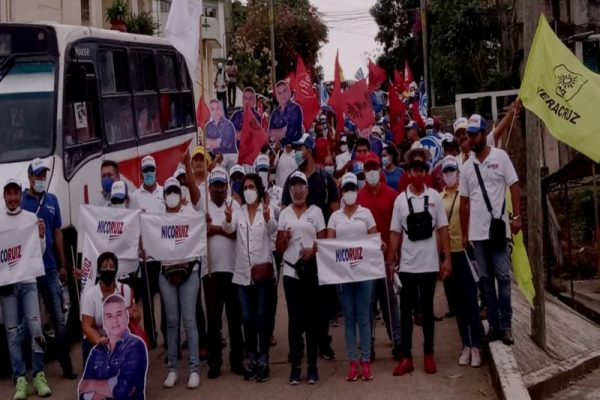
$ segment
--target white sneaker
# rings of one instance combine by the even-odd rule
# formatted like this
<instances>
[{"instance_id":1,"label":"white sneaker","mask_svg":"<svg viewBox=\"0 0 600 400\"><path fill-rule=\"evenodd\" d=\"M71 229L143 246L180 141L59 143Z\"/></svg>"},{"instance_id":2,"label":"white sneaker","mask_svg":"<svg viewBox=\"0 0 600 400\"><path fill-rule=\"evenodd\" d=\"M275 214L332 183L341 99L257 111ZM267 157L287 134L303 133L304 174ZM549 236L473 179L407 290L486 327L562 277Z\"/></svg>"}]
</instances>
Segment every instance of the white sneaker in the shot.
<instances>
[{"instance_id":1,"label":"white sneaker","mask_svg":"<svg viewBox=\"0 0 600 400\"><path fill-rule=\"evenodd\" d=\"M163 387L167 388L171 388L175 386L175 385L178 381L178 377L177 373L173 372L169 372L166 378L163 383Z\"/></svg>"},{"instance_id":2,"label":"white sneaker","mask_svg":"<svg viewBox=\"0 0 600 400\"><path fill-rule=\"evenodd\" d=\"M479 348L473 347L471 350L471 367L478 368L476 367L481 367L482 363L481 352Z\"/></svg>"},{"instance_id":3,"label":"white sneaker","mask_svg":"<svg viewBox=\"0 0 600 400\"><path fill-rule=\"evenodd\" d=\"M191 373L190 373L187 385L188 390L189 389L194 389L199 387L200 383L200 377L198 373L197 372L193 372Z\"/></svg>"},{"instance_id":4,"label":"white sneaker","mask_svg":"<svg viewBox=\"0 0 600 400\"><path fill-rule=\"evenodd\" d=\"M459 359L458 364L461 366L467 366L470 364L471 360L472 348L467 346L464 346L460 356Z\"/></svg>"}]
</instances>

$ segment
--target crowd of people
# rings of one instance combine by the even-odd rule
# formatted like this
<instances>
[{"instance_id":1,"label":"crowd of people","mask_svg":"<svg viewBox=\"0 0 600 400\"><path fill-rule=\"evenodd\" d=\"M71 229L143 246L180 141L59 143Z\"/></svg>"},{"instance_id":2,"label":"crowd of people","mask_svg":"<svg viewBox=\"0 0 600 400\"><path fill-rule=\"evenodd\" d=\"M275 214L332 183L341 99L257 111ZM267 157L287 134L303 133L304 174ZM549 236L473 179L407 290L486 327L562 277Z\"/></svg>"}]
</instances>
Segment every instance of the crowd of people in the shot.
<instances>
[{"instance_id":1,"label":"crowd of people","mask_svg":"<svg viewBox=\"0 0 600 400\"><path fill-rule=\"evenodd\" d=\"M329 330L342 315L348 362L346 381L373 380L371 362L375 357L373 331L376 312L381 312L392 347L392 355L398 362L392 373L397 376L411 372L418 357L426 374L436 373L434 295L441 278L449 309L447 317L455 316L462 346L457 362L462 366L481 367L483 341L502 340L507 346L514 342L511 329L510 237L521 229L518 179L507 153L496 147L520 106L518 99L492 130L479 114L455 120L446 134L439 118L426 118L422 127L408 115L405 124L406 140L396 145L391 139L392 132L384 113L367 134L346 123L343 132L336 132L330 115L323 111L309 129L288 141L289 106L273 109L280 138L265 145L251 166L222 161L224 156L200 145L182 156L180 168L161 185L156 178L161 165L150 155L140 161L140 188L129 187L120 176L118 162L103 160L96 206L135 209L150 213L205 213L208 256L189 262L163 262L147 258L141 243L139 272L126 276L119 274L120 259L111 253L102 253L97 261L97 282L81 296L82 350L84 364L94 357L93 346L131 352L139 351L139 342L115 341L106 325L102 301L118 293L114 308L126 307L129 323L138 323L148 349L158 346L159 329L167 352L167 373L162 386L169 389L179 382L178 360L187 348L188 389L199 387L201 360L207 360L209 379L216 379L222 374L224 342L228 344L230 370L248 381L265 382L270 379L270 347L278 343L274 335L279 280L283 282L288 318L287 334L290 385L319 383L318 361L335 358ZM42 297L61 348L57 353L65 378L76 379L67 344L59 281L82 275L66 261L61 230L61 212L56 196L46 191L50 168L41 159L34 159L28 169L29 187L23 188L19 180L9 179L3 186L6 211L0 218L0 227L15 226L19 219L38 220L45 274L35 280L0 287L0 296L15 383L14 399L26 399L28 383L22 342L30 337L33 386L40 397L52 393L44 372L43 355L45 347L37 298ZM379 233L386 278L333 285L318 285L317 240L331 238L358 240ZM143 399L141 371L131 367L115 381L97 390L109 398L116 392ZM423 351L415 358L411 340L414 325L423 327ZM158 292L161 306L161 323L155 323L154 298ZM217 81L224 92L233 72ZM222 334L222 314L226 313L228 340ZM490 328L484 337L481 319L487 318ZM87 368L82 383L100 378L87 375ZM92 386L79 385L82 396ZM253 90L243 91L244 98L255 95ZM439 155L427 143L439 145ZM306 374L303 380L302 361L306 361ZM506 205L509 190L512 208Z\"/></svg>"}]
</instances>

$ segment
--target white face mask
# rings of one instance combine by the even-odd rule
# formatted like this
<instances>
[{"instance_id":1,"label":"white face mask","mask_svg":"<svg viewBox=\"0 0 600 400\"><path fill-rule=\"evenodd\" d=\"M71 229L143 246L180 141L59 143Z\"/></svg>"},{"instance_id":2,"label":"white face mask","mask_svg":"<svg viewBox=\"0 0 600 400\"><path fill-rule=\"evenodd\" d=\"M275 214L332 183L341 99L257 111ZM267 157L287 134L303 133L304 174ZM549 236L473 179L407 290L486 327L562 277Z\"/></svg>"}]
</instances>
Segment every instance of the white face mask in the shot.
<instances>
[{"instance_id":1,"label":"white face mask","mask_svg":"<svg viewBox=\"0 0 600 400\"><path fill-rule=\"evenodd\" d=\"M343 153L348 151L348 147L345 143L344 145L340 145L340 151Z\"/></svg>"},{"instance_id":2,"label":"white face mask","mask_svg":"<svg viewBox=\"0 0 600 400\"><path fill-rule=\"evenodd\" d=\"M348 191L343 194L343 199L345 204L351 206L355 204L357 199L357 191Z\"/></svg>"},{"instance_id":3,"label":"white face mask","mask_svg":"<svg viewBox=\"0 0 600 400\"><path fill-rule=\"evenodd\" d=\"M175 208L179 205L180 201L180 194L176 193L172 193L165 196L165 201L168 208Z\"/></svg>"},{"instance_id":4,"label":"white face mask","mask_svg":"<svg viewBox=\"0 0 600 400\"><path fill-rule=\"evenodd\" d=\"M383 156L382 159L382 164L385 168L386 167L390 164L390 158L387 156Z\"/></svg>"},{"instance_id":5,"label":"white face mask","mask_svg":"<svg viewBox=\"0 0 600 400\"><path fill-rule=\"evenodd\" d=\"M324 168L329 174L333 175L335 171L334 166L328 165L327 164Z\"/></svg>"},{"instance_id":6,"label":"white face mask","mask_svg":"<svg viewBox=\"0 0 600 400\"><path fill-rule=\"evenodd\" d=\"M252 189L248 189L243 192L245 201L249 204L253 204L257 201L258 195L256 190Z\"/></svg>"},{"instance_id":7,"label":"white face mask","mask_svg":"<svg viewBox=\"0 0 600 400\"><path fill-rule=\"evenodd\" d=\"M366 172L366 179L367 183L371 186L375 186L379 183L380 179L380 169Z\"/></svg>"},{"instance_id":8,"label":"white face mask","mask_svg":"<svg viewBox=\"0 0 600 400\"><path fill-rule=\"evenodd\" d=\"M454 187L456 184L458 180L458 172L456 171L452 171L444 173L442 175L443 180L447 187Z\"/></svg>"},{"instance_id":9,"label":"white face mask","mask_svg":"<svg viewBox=\"0 0 600 400\"><path fill-rule=\"evenodd\" d=\"M40 180L36 179L33 184L33 188L36 193L42 193L46 191L46 180Z\"/></svg>"}]
</instances>

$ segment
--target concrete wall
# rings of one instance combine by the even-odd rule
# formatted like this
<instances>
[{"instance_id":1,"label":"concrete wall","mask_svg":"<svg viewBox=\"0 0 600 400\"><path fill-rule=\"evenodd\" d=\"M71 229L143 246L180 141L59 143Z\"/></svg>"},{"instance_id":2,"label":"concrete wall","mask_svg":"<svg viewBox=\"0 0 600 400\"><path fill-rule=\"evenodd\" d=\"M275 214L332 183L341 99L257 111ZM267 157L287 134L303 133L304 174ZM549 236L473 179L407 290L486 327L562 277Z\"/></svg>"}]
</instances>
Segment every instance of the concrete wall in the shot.
<instances>
[{"instance_id":1,"label":"concrete wall","mask_svg":"<svg viewBox=\"0 0 600 400\"><path fill-rule=\"evenodd\" d=\"M81 0L0 0L0 22L14 22L51 21L66 24L77 25L81 25Z\"/></svg>"}]
</instances>

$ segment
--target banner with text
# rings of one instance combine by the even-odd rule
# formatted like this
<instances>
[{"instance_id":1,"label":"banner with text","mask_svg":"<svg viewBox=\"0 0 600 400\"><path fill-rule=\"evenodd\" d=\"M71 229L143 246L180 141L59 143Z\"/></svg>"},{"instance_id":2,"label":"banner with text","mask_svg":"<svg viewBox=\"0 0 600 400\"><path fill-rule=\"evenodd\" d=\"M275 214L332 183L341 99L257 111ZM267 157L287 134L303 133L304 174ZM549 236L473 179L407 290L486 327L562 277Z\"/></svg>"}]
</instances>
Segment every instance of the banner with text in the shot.
<instances>
[{"instance_id":1,"label":"banner with text","mask_svg":"<svg viewBox=\"0 0 600 400\"><path fill-rule=\"evenodd\" d=\"M141 214L141 219L142 239L144 250L148 256L163 262L180 262L191 261L207 255L207 242L205 216L201 213L192 212L194 213L161 214L145 213Z\"/></svg>"},{"instance_id":2,"label":"banner with text","mask_svg":"<svg viewBox=\"0 0 600 400\"><path fill-rule=\"evenodd\" d=\"M82 294L88 289L94 286L96 282L97 272L97 261L100 253L88 235L84 235L83 244L81 264L81 270L82 274L80 290ZM119 263L119 274L122 266Z\"/></svg>"},{"instance_id":3,"label":"banner with text","mask_svg":"<svg viewBox=\"0 0 600 400\"><path fill-rule=\"evenodd\" d=\"M317 240L318 251L317 256L318 276L320 285L331 284L335 284L364 281L377 279L385 277L385 268L383 254L381 248L381 238L379 234L373 234L364 239L355 240L341 239L323 239Z\"/></svg>"},{"instance_id":4,"label":"banner with text","mask_svg":"<svg viewBox=\"0 0 600 400\"><path fill-rule=\"evenodd\" d=\"M34 218L31 224L22 227L14 228L0 232L0 286L21 282L40 276L45 274L44 265L42 257L38 227Z\"/></svg>"}]
</instances>

